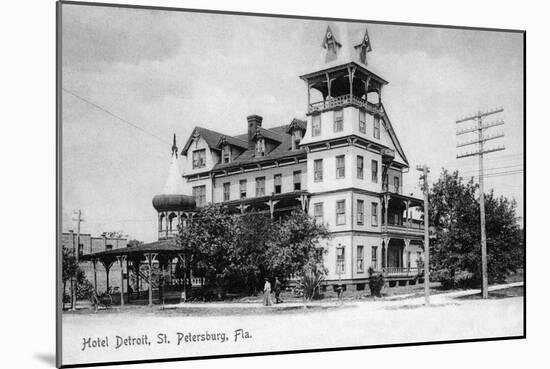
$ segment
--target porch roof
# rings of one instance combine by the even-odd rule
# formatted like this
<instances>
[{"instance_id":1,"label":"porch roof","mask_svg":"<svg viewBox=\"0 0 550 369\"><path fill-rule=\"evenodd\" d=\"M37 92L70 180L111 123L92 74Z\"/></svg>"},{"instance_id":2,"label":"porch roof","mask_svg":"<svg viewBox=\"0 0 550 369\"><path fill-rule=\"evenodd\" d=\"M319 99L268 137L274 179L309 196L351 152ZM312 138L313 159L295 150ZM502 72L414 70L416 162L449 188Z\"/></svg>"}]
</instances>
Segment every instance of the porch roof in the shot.
<instances>
[{"instance_id":1,"label":"porch roof","mask_svg":"<svg viewBox=\"0 0 550 369\"><path fill-rule=\"evenodd\" d=\"M149 253L166 254L177 254L182 249L178 246L175 237L157 241L137 246L128 247L106 250L88 254L84 254L81 258L82 260L105 259L116 259L117 256L127 256L129 257L142 256Z\"/></svg>"}]
</instances>

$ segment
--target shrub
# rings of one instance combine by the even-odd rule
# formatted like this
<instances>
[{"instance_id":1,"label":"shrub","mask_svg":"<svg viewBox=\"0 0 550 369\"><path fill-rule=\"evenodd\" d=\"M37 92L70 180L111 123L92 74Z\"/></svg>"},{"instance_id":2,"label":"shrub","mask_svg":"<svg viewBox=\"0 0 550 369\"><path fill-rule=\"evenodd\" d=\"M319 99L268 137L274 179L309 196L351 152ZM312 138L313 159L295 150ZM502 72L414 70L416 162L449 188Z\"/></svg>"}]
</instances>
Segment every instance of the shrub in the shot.
<instances>
[{"instance_id":1,"label":"shrub","mask_svg":"<svg viewBox=\"0 0 550 369\"><path fill-rule=\"evenodd\" d=\"M304 297L307 300L311 300L319 297L319 292L321 284L324 279L324 274L320 271L308 268L304 272L301 278L298 282L299 285L303 291Z\"/></svg>"},{"instance_id":2,"label":"shrub","mask_svg":"<svg viewBox=\"0 0 550 369\"><path fill-rule=\"evenodd\" d=\"M372 267L368 269L369 279L368 285L372 296L381 297L381 291L385 283L384 276L380 273L376 273Z\"/></svg>"}]
</instances>

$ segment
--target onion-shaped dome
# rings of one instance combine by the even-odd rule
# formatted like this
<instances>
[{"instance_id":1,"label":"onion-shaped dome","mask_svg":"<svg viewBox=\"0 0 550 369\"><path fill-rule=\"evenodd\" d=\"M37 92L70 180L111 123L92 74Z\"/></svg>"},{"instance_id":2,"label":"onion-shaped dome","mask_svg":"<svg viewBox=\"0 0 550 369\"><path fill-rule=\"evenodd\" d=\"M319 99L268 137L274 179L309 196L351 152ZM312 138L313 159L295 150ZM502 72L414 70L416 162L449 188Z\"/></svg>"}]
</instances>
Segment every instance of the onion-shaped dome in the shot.
<instances>
[{"instance_id":1,"label":"onion-shaped dome","mask_svg":"<svg viewBox=\"0 0 550 369\"><path fill-rule=\"evenodd\" d=\"M185 211L194 210L195 206L195 199L191 196L180 194L163 194L154 196L152 202L154 208L159 212L164 211Z\"/></svg>"},{"instance_id":2,"label":"onion-shaped dome","mask_svg":"<svg viewBox=\"0 0 550 369\"><path fill-rule=\"evenodd\" d=\"M164 188L161 194L154 196L152 202L154 208L158 211L189 211L195 209L195 201L193 197L185 194L186 190L177 162L177 148L174 134L174 142L172 148L172 154L168 177Z\"/></svg>"}]
</instances>

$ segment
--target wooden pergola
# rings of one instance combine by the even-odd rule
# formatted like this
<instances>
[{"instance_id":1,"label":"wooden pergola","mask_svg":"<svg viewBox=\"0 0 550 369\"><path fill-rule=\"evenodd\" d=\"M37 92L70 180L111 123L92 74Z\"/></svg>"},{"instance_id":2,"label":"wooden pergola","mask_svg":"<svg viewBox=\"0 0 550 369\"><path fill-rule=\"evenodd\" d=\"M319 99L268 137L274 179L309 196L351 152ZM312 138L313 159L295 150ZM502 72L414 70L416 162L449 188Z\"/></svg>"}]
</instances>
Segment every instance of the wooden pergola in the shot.
<instances>
[{"instance_id":1,"label":"wooden pergola","mask_svg":"<svg viewBox=\"0 0 550 369\"><path fill-rule=\"evenodd\" d=\"M124 270L123 266L126 262L128 274L130 269L127 262L131 262L138 279L140 274L139 268L144 260L148 267L147 282L149 286L149 306L153 305L152 277L153 263L157 261L163 273L167 264L176 258L181 259L185 266L185 261L182 249L178 246L175 238L170 238L136 246L107 250L83 255L81 260L91 261L93 265L94 279L93 283L95 292L97 293L97 263L100 262L104 267L106 273L107 289L109 291L109 270L116 261L120 266L120 302L121 306L124 305ZM186 280L184 283L184 292L186 287ZM138 293L139 295L139 281L138 283ZM128 285L129 283L129 274L128 276Z\"/></svg>"}]
</instances>

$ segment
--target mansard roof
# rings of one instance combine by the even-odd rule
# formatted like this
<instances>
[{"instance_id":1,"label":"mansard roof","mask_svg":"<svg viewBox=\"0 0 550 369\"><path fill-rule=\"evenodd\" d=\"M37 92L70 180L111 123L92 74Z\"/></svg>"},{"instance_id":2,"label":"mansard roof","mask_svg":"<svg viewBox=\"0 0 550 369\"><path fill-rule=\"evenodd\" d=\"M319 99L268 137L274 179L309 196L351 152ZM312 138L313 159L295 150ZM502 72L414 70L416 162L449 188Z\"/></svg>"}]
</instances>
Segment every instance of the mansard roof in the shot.
<instances>
[{"instance_id":1,"label":"mansard roof","mask_svg":"<svg viewBox=\"0 0 550 369\"><path fill-rule=\"evenodd\" d=\"M256 156L255 148L249 148L247 143L248 137L247 133L234 136L225 135L221 133L200 127L195 127L193 132L182 151L182 155L186 155L196 135L203 138L207 144L209 148L217 150L221 148L221 143L225 141L231 145L237 146L243 150L231 163L219 163L215 165L214 169L226 168L238 165L261 162L261 161L281 159L294 156L305 153L305 149L298 149L292 150L292 144L291 127L298 127L305 130L306 126L306 121L294 118L291 123L270 128L259 127L258 132L264 137L270 140L275 144L274 148L263 156L259 157Z\"/></svg>"}]
</instances>

